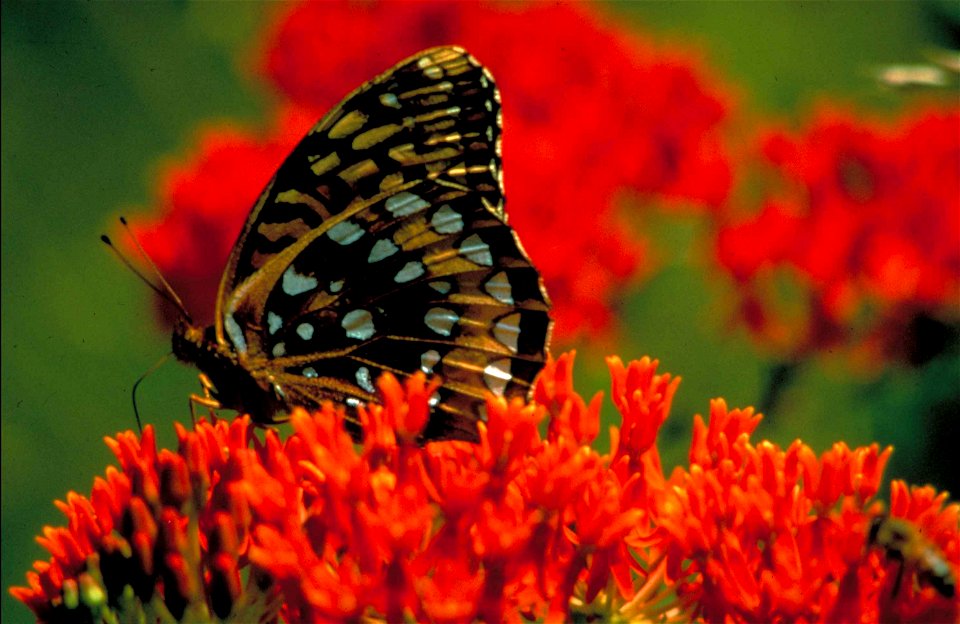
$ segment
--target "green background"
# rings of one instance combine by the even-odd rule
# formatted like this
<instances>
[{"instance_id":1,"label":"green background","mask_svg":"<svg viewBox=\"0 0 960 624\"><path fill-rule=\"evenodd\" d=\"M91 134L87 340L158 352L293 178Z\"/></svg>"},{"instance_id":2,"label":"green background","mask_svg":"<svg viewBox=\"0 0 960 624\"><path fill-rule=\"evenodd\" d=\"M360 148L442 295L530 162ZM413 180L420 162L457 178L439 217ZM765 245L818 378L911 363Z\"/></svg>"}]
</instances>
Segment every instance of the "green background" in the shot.
<instances>
[{"instance_id":1,"label":"green background","mask_svg":"<svg viewBox=\"0 0 960 624\"><path fill-rule=\"evenodd\" d=\"M109 255L97 239L120 213L133 214L151 202L161 161L185 153L200 122L226 118L262 127L273 95L248 69L258 37L276 5L170 3L124 4L7 2L2 3L2 576L4 588L21 583L33 560L47 555L32 541L44 524L63 523L52 502L72 489L85 494L112 458L101 438L134 427L129 391L135 379L169 350L169 339L152 324L151 293ZM612 9L664 44L675 41L698 48L724 84L736 85L740 115L794 121L805 119L815 102L827 99L854 103L879 111L897 111L910 97L880 89L869 72L882 64L922 61L925 50L950 43L943 25L952 3L791 3L681 3L617 4ZM648 354L661 359L661 368L684 377L662 440L668 464L684 460L691 415L707 411L709 398L723 395L731 406L756 403L771 363L741 335L728 332L719 316L727 296L703 253L690 251L705 225L694 218L661 219L652 222L651 236L664 265L642 288L625 294L621 310L623 333L613 350L626 360ZM759 434L783 445L800 436L820 452L838 439L853 445L877 441L898 447L887 474L956 489L960 371L955 349L920 369L893 367L869 378L852 374L841 362L825 359L802 369ZM158 423L163 443L172 442L172 420L188 421L186 396L198 388L194 370L172 362L153 374L141 388L138 401L146 420ZM601 350L580 344L577 385L585 396L608 386ZM29 621L29 613L4 593L3 621Z\"/></svg>"}]
</instances>

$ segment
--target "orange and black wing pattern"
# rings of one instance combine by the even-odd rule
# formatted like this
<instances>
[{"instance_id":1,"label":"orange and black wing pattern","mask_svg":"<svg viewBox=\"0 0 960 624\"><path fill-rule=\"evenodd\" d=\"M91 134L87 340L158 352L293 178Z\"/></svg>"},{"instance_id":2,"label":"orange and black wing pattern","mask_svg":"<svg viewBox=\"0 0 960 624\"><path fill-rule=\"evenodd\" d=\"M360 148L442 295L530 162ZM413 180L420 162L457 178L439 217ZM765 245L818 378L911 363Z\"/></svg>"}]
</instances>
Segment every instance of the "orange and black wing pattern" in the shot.
<instances>
[{"instance_id":1,"label":"orange and black wing pattern","mask_svg":"<svg viewBox=\"0 0 960 624\"><path fill-rule=\"evenodd\" d=\"M484 395L526 396L545 359L550 330L549 303L540 278L505 217L501 164L502 119L499 93L490 72L461 48L441 47L421 52L359 88L320 121L286 159L257 202L232 253L219 290L216 338L255 379L271 384L290 405L313 406L326 399L350 405L376 400L374 381L386 370L402 378L420 370L442 378L426 437L475 438L475 421L484 417Z\"/></svg>"}]
</instances>

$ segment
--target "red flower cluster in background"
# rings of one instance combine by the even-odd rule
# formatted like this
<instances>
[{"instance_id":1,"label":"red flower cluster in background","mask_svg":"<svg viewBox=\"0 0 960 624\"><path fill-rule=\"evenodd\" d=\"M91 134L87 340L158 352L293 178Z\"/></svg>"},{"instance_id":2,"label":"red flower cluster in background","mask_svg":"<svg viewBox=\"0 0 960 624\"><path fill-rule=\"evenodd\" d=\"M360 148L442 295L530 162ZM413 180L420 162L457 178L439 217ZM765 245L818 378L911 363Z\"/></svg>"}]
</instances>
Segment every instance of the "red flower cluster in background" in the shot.
<instances>
[{"instance_id":1,"label":"red flower cluster in background","mask_svg":"<svg viewBox=\"0 0 960 624\"><path fill-rule=\"evenodd\" d=\"M960 316L960 112L930 110L906 117L889 128L837 112L824 112L798 137L779 131L767 133L761 140L762 152L780 178L780 190L769 193L756 217L723 225L718 232L718 258L739 283L744 298L743 311L749 327L763 340L795 355L842 344L867 345L894 352L912 320L921 315L950 320ZM789 315L787 305L771 292L771 274L782 270L795 277L801 294L800 312Z\"/></svg>"},{"instance_id":2,"label":"red flower cluster in background","mask_svg":"<svg viewBox=\"0 0 960 624\"><path fill-rule=\"evenodd\" d=\"M555 305L556 333L560 338L607 328L620 289L639 275L647 247L640 233L630 228L617 203L620 196L635 195L714 208L727 198L731 175L719 132L727 106L694 61L679 53L655 50L591 6L502 3L378 2L308 2L283 10L262 43L262 68L286 101L284 107L298 109L297 123L280 123L272 136L261 138L231 130L212 131L201 142L197 156L174 170L160 191L158 218L133 223L147 250L180 293L195 318L211 319L214 297L229 249L256 197L285 154L318 117L358 85L423 48L452 43L465 47L491 69L503 94L504 128L503 153L508 216L541 273ZM172 249L188 250L179 256Z\"/></svg>"},{"instance_id":3,"label":"red flower cluster in background","mask_svg":"<svg viewBox=\"0 0 960 624\"><path fill-rule=\"evenodd\" d=\"M202 129L198 134L196 153L186 158L185 162L169 162L160 179L160 212L154 216L141 216L129 220L135 236L183 301L187 310L198 320L212 323L215 298L226 262L248 212L278 166L316 119L305 111L289 108L278 115L275 131L268 137L258 137L247 131L222 124ZM165 319L171 324L179 314L162 298L157 296L156 301Z\"/></svg>"},{"instance_id":4,"label":"red flower cluster in background","mask_svg":"<svg viewBox=\"0 0 960 624\"><path fill-rule=\"evenodd\" d=\"M72 493L62 506L69 526L45 529L42 541L53 557L28 575L29 586L11 590L44 621L74 621L80 617L111 615L122 621L145 619L266 621L278 615L282 621L568 621L572 619L732 622L956 621L960 603L939 593L913 549L903 564L868 542L868 527L880 508L874 500L890 450L839 444L820 456L798 441L784 451L768 441L750 442L761 416L713 402L708 423L697 417L688 467L664 476L655 442L679 383L647 359L626 364L610 357L613 398L623 423L611 429L612 451L603 455L590 446L599 428L600 396L586 402L572 387L572 354L548 364L529 403L488 398L489 420L481 424L479 445L450 440L418 445L435 385L419 374L402 385L387 374L379 382L382 404L360 408L363 442L356 445L343 428L343 411L327 404L315 414L293 412L294 433L284 441L272 429L259 442L248 419L199 423L192 432L178 427L179 451L156 451L150 427L140 440L129 431L109 442L123 468L96 482L90 500ZM959 507L934 491L894 482L891 513L922 533L931 552L951 563L960 555Z\"/></svg>"}]
</instances>

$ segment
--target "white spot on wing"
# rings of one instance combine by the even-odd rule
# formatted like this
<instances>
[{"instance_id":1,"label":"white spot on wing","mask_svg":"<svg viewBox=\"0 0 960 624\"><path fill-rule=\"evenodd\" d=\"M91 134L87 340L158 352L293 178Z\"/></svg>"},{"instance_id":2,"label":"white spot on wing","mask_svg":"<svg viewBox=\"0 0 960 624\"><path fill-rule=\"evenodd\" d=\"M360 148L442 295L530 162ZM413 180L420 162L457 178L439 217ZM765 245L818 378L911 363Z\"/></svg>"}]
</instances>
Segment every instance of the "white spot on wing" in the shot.
<instances>
[{"instance_id":1,"label":"white spot on wing","mask_svg":"<svg viewBox=\"0 0 960 624\"><path fill-rule=\"evenodd\" d=\"M513 305L514 301L512 294L512 288L509 279L504 271L500 271L487 281L484 285L484 289L488 294L499 302L508 305Z\"/></svg>"},{"instance_id":2,"label":"white spot on wing","mask_svg":"<svg viewBox=\"0 0 960 624\"><path fill-rule=\"evenodd\" d=\"M431 225L435 231L441 234L450 234L462 231L464 227L464 223L461 214L451 208L448 204L444 204L433 216L431 220Z\"/></svg>"},{"instance_id":3,"label":"white spot on wing","mask_svg":"<svg viewBox=\"0 0 960 624\"><path fill-rule=\"evenodd\" d=\"M435 307L427 311L424 320L426 325L432 330L438 334L444 336L450 336L454 325L458 322L459 316L451 310L445 308Z\"/></svg>"},{"instance_id":4,"label":"white spot on wing","mask_svg":"<svg viewBox=\"0 0 960 624\"><path fill-rule=\"evenodd\" d=\"M363 366L356 371L356 379L359 386L368 392L373 393L377 390L376 389L373 383L370 370L367 367Z\"/></svg>"},{"instance_id":5,"label":"white spot on wing","mask_svg":"<svg viewBox=\"0 0 960 624\"><path fill-rule=\"evenodd\" d=\"M502 359L490 363L484 370L484 381L491 392L498 396L503 396L507 383L513 378L510 372L511 362L509 359Z\"/></svg>"},{"instance_id":6,"label":"white spot on wing","mask_svg":"<svg viewBox=\"0 0 960 624\"><path fill-rule=\"evenodd\" d=\"M372 316L369 311L360 309L351 311L344 316L341 324L345 331L347 336L359 340L365 340L371 337L375 334L375 329Z\"/></svg>"},{"instance_id":7,"label":"white spot on wing","mask_svg":"<svg viewBox=\"0 0 960 624\"><path fill-rule=\"evenodd\" d=\"M409 192L401 192L388 198L385 203L386 209L392 214L397 217L402 217L410 215L428 208L430 204L417 195Z\"/></svg>"},{"instance_id":8,"label":"white spot on wing","mask_svg":"<svg viewBox=\"0 0 960 624\"><path fill-rule=\"evenodd\" d=\"M234 318L232 314L226 314L224 320L224 325L227 335L232 343L236 347L238 352L242 353L247 351L247 346L243 332L241 328Z\"/></svg>"},{"instance_id":9,"label":"white spot on wing","mask_svg":"<svg viewBox=\"0 0 960 624\"><path fill-rule=\"evenodd\" d=\"M405 283L413 280L421 276L425 273L425 269L422 263L417 261L410 261L395 276L394 281L398 283Z\"/></svg>"},{"instance_id":10,"label":"white spot on wing","mask_svg":"<svg viewBox=\"0 0 960 624\"><path fill-rule=\"evenodd\" d=\"M434 392L434 393L428 401L428 405L431 407L435 407L440 401L440 397L439 392Z\"/></svg>"},{"instance_id":11,"label":"white spot on wing","mask_svg":"<svg viewBox=\"0 0 960 624\"><path fill-rule=\"evenodd\" d=\"M348 397L345 401L348 406L352 407L356 407L360 405L361 401L358 399L354 397Z\"/></svg>"},{"instance_id":12,"label":"white spot on wing","mask_svg":"<svg viewBox=\"0 0 960 624\"><path fill-rule=\"evenodd\" d=\"M303 376L309 378L317 378L318 374L316 370L312 367L305 367L302 372Z\"/></svg>"},{"instance_id":13,"label":"white spot on wing","mask_svg":"<svg viewBox=\"0 0 960 624\"><path fill-rule=\"evenodd\" d=\"M432 349L425 352L421 356L421 370L428 375L434 372L434 366L440 361L441 357L438 351Z\"/></svg>"},{"instance_id":14,"label":"white spot on wing","mask_svg":"<svg viewBox=\"0 0 960 624\"><path fill-rule=\"evenodd\" d=\"M380 99L381 103L385 106L399 109L400 105L398 99L396 95L392 93L381 94Z\"/></svg>"},{"instance_id":15,"label":"white spot on wing","mask_svg":"<svg viewBox=\"0 0 960 624\"><path fill-rule=\"evenodd\" d=\"M341 291L344 285L344 280L338 280L330 282L329 291L332 293L336 293Z\"/></svg>"},{"instance_id":16,"label":"white spot on wing","mask_svg":"<svg viewBox=\"0 0 960 624\"><path fill-rule=\"evenodd\" d=\"M432 288L441 294L446 294L450 292L451 288L450 282L446 281L435 281L429 283L430 287Z\"/></svg>"},{"instance_id":17,"label":"white spot on wing","mask_svg":"<svg viewBox=\"0 0 960 624\"><path fill-rule=\"evenodd\" d=\"M268 325L268 331L271 335L276 333L282 326L283 322L281 317L272 311L268 313L267 317Z\"/></svg>"},{"instance_id":18,"label":"white spot on wing","mask_svg":"<svg viewBox=\"0 0 960 624\"><path fill-rule=\"evenodd\" d=\"M459 248L460 253L476 264L484 266L492 266L493 260L489 246L482 240L478 234L472 234L463 241Z\"/></svg>"},{"instance_id":19,"label":"white spot on wing","mask_svg":"<svg viewBox=\"0 0 960 624\"><path fill-rule=\"evenodd\" d=\"M280 342L273 346L271 353L275 357L281 357L286 354L285 346L285 342Z\"/></svg>"},{"instance_id":20,"label":"white spot on wing","mask_svg":"<svg viewBox=\"0 0 960 624\"><path fill-rule=\"evenodd\" d=\"M294 296L314 289L319 284L315 277L302 275L296 272L291 264L282 275L282 289L287 295Z\"/></svg>"},{"instance_id":21,"label":"white spot on wing","mask_svg":"<svg viewBox=\"0 0 960 624\"><path fill-rule=\"evenodd\" d=\"M493 335L500 343L506 346L515 354L518 350L518 341L521 330L520 327L521 315L519 312L505 317L496 322L493 328Z\"/></svg>"},{"instance_id":22,"label":"white spot on wing","mask_svg":"<svg viewBox=\"0 0 960 624\"><path fill-rule=\"evenodd\" d=\"M327 236L332 240L342 245L348 245L362 237L365 231L358 225L350 221L343 221L333 226L327 232Z\"/></svg>"},{"instance_id":23,"label":"white spot on wing","mask_svg":"<svg viewBox=\"0 0 960 624\"><path fill-rule=\"evenodd\" d=\"M374 244L368 258L368 263L372 263L377 262L396 253L399 249L390 239L380 239Z\"/></svg>"},{"instance_id":24,"label":"white spot on wing","mask_svg":"<svg viewBox=\"0 0 960 624\"><path fill-rule=\"evenodd\" d=\"M297 326L296 332L300 337L302 339L306 341L312 339L314 332L314 327L309 323L302 323Z\"/></svg>"}]
</instances>

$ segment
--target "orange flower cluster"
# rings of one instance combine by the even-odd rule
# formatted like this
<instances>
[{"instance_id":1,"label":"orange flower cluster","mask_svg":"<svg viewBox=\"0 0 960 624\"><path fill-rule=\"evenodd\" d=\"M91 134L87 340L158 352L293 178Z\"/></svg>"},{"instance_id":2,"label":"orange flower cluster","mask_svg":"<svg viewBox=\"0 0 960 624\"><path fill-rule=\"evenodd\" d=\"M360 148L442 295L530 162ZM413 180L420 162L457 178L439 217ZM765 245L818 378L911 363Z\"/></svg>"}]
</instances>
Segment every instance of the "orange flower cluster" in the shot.
<instances>
[{"instance_id":1,"label":"orange flower cluster","mask_svg":"<svg viewBox=\"0 0 960 624\"><path fill-rule=\"evenodd\" d=\"M761 418L750 410L728 410L720 399L712 404L708 424L697 416L689 466L664 476L655 442L679 383L647 358L627 365L611 357L612 399L623 421L611 430L611 450L604 455L590 446L599 430L600 393L587 402L572 389L572 353L546 366L530 402L490 398L478 445L451 440L419 444L435 385L419 374L402 384L388 375L379 380L382 404L359 408L364 438L356 445L343 428L343 411L329 404L313 415L300 410L291 415L294 432L285 441L272 429L259 440L248 418L178 427L179 451L157 451L149 426L140 440L130 431L108 441L123 469L96 481L90 499L71 493L61 506L69 526L46 529L40 541L53 555L28 575L29 586L11 590L44 621L71 621L103 615L177 621L213 619L307 621L566 621L572 619L729 622L898 621L955 621L960 605L928 582L934 572L908 556L898 563L889 544L871 547L867 534L880 505L873 501L890 451L837 445L819 457L799 441L786 449L749 439ZM952 563L960 554L959 504L946 504L946 495L894 482L891 515L918 527L930 549Z\"/></svg>"}]
</instances>

